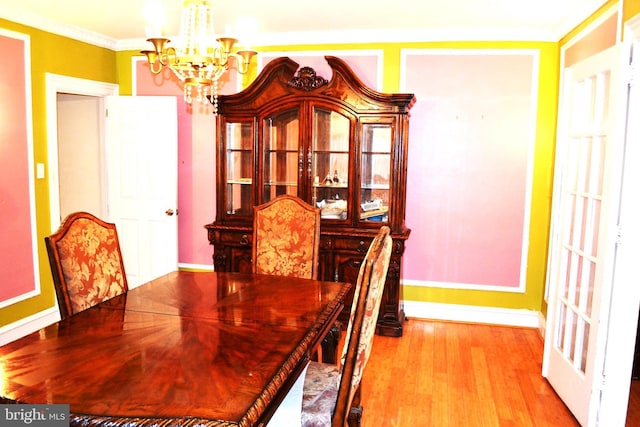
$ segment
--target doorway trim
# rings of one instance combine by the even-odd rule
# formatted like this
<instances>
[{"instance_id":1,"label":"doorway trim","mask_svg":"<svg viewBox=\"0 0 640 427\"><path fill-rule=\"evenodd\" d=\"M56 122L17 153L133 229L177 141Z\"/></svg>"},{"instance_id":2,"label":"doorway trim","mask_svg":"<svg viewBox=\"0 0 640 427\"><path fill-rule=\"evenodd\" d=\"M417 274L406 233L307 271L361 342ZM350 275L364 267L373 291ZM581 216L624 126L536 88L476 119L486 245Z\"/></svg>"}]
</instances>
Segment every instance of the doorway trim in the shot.
<instances>
[{"instance_id":1,"label":"doorway trim","mask_svg":"<svg viewBox=\"0 0 640 427\"><path fill-rule=\"evenodd\" d=\"M56 230L60 223L58 152L57 97L58 93L101 97L119 95L119 85L108 83L54 74L46 72L46 116L48 164L49 199L51 230Z\"/></svg>"}]
</instances>

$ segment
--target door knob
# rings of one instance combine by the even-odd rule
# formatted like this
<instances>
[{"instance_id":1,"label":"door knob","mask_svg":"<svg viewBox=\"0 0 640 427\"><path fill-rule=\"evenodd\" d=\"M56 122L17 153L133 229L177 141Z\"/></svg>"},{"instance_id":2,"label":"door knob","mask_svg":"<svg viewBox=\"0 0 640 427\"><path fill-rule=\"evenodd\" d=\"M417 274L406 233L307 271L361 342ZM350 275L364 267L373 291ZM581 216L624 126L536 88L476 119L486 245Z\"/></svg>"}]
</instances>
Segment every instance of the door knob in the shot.
<instances>
[{"instance_id":1,"label":"door knob","mask_svg":"<svg viewBox=\"0 0 640 427\"><path fill-rule=\"evenodd\" d=\"M166 215L169 216L173 216L174 212L174 210L172 209L167 209L165 212Z\"/></svg>"}]
</instances>

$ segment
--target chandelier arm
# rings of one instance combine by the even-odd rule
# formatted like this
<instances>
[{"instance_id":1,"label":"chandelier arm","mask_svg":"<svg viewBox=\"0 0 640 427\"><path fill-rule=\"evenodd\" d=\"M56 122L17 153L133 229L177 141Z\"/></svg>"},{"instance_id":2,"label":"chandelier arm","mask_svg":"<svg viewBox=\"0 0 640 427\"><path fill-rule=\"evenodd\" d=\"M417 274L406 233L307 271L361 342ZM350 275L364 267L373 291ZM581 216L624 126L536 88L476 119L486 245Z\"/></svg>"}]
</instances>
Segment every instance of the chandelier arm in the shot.
<instances>
[{"instance_id":1,"label":"chandelier arm","mask_svg":"<svg viewBox=\"0 0 640 427\"><path fill-rule=\"evenodd\" d=\"M216 68L227 67L228 62L230 54L226 52L224 48L218 45L214 50L211 59L212 63Z\"/></svg>"},{"instance_id":2,"label":"chandelier arm","mask_svg":"<svg viewBox=\"0 0 640 427\"><path fill-rule=\"evenodd\" d=\"M161 61L158 59L159 60L153 62L149 62L149 67L152 74L156 75L160 73L163 69L163 65Z\"/></svg>"},{"instance_id":3,"label":"chandelier arm","mask_svg":"<svg viewBox=\"0 0 640 427\"><path fill-rule=\"evenodd\" d=\"M166 47L163 51L161 56L163 63L163 65L168 65L170 66L179 64L179 58L174 47Z\"/></svg>"}]
</instances>

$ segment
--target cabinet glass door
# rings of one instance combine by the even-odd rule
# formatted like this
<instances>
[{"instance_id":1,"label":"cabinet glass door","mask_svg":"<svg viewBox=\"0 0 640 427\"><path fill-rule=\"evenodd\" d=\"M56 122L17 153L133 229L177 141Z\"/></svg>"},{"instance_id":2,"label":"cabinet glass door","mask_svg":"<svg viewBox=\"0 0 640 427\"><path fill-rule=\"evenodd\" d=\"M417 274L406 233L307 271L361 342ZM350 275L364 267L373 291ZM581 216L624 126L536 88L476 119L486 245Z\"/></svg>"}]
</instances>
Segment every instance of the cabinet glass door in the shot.
<instances>
[{"instance_id":1,"label":"cabinet glass door","mask_svg":"<svg viewBox=\"0 0 640 427\"><path fill-rule=\"evenodd\" d=\"M311 173L313 177L312 192L312 202L321 209L321 219L347 219L348 215L349 183L349 158L350 122L349 118L337 112L314 107L313 116L312 161L313 168Z\"/></svg>"},{"instance_id":2,"label":"cabinet glass door","mask_svg":"<svg viewBox=\"0 0 640 427\"><path fill-rule=\"evenodd\" d=\"M225 126L226 170L226 179L225 210L227 215L251 215L253 206L252 199L252 177L254 172L253 151L253 127L251 122L239 123L227 122Z\"/></svg>"},{"instance_id":3,"label":"cabinet glass door","mask_svg":"<svg viewBox=\"0 0 640 427\"><path fill-rule=\"evenodd\" d=\"M387 222L391 199L390 195L391 170L392 124L377 123L375 124L362 124L362 131L360 199L360 219L364 221Z\"/></svg>"},{"instance_id":4,"label":"cabinet glass door","mask_svg":"<svg viewBox=\"0 0 640 427\"><path fill-rule=\"evenodd\" d=\"M299 181L304 169L304 158L299 141L299 110L295 108L266 118L263 123L264 155L262 176L263 184L262 199L259 203L264 203L280 195L284 194L299 196L298 189Z\"/></svg>"}]
</instances>

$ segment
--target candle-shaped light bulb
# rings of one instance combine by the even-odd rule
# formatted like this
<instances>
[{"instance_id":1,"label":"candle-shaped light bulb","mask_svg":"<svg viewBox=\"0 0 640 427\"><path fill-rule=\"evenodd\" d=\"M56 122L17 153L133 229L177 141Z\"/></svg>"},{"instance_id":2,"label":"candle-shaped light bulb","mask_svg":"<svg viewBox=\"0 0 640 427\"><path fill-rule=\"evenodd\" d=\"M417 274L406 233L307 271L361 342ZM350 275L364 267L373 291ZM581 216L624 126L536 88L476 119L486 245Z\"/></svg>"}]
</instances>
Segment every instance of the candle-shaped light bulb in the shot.
<instances>
[{"instance_id":1,"label":"candle-shaped light bulb","mask_svg":"<svg viewBox=\"0 0 640 427\"><path fill-rule=\"evenodd\" d=\"M148 0L143 7L143 17L146 24L145 26L145 30L147 38L152 38L161 37L166 20L164 10L161 3L157 0Z\"/></svg>"},{"instance_id":2,"label":"candle-shaped light bulb","mask_svg":"<svg viewBox=\"0 0 640 427\"><path fill-rule=\"evenodd\" d=\"M254 18L245 16L238 19L236 26L238 35L238 39L242 40L243 50L251 50L252 41L254 41L257 30L257 23Z\"/></svg>"}]
</instances>

